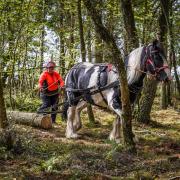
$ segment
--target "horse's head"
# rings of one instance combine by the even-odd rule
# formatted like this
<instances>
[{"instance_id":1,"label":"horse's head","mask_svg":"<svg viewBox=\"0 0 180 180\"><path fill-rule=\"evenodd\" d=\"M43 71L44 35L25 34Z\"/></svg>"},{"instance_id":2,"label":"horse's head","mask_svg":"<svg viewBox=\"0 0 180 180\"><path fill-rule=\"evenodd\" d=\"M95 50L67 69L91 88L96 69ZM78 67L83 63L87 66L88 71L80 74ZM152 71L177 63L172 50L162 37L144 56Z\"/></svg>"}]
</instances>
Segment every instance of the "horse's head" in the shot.
<instances>
[{"instance_id":1,"label":"horse's head","mask_svg":"<svg viewBox=\"0 0 180 180\"><path fill-rule=\"evenodd\" d=\"M147 51L146 69L149 73L155 77L158 81L162 81L166 82L170 80L171 80L170 70L168 66L164 50L162 46L158 40L154 40L152 44L148 46Z\"/></svg>"}]
</instances>

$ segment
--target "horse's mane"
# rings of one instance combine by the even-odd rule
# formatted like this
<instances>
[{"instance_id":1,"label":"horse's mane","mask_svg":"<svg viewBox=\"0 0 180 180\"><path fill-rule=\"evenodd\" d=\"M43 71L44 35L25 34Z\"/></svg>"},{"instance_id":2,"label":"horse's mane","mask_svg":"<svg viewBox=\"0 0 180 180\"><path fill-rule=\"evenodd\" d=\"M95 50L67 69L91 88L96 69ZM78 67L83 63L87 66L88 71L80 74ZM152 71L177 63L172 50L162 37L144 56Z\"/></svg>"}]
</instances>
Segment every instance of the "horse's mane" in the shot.
<instances>
[{"instance_id":1,"label":"horse's mane","mask_svg":"<svg viewBox=\"0 0 180 180\"><path fill-rule=\"evenodd\" d=\"M128 84L131 84L137 81L142 74L143 73L137 70L140 69L141 63L141 57L143 49L143 47L140 47L136 49L131 52L128 56L126 61L128 61L126 65L127 67L127 76Z\"/></svg>"}]
</instances>

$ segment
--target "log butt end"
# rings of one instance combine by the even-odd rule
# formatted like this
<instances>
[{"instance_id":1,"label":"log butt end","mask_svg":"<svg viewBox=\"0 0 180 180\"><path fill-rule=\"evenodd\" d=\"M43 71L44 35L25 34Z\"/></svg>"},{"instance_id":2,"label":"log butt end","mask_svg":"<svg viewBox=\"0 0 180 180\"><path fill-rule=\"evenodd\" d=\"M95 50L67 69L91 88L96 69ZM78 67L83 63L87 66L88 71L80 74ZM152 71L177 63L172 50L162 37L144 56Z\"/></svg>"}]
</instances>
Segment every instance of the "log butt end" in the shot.
<instances>
[{"instance_id":1,"label":"log butt end","mask_svg":"<svg viewBox=\"0 0 180 180\"><path fill-rule=\"evenodd\" d=\"M51 129L52 127L52 121L50 116L43 116L42 120L41 121L41 127L44 129Z\"/></svg>"}]
</instances>

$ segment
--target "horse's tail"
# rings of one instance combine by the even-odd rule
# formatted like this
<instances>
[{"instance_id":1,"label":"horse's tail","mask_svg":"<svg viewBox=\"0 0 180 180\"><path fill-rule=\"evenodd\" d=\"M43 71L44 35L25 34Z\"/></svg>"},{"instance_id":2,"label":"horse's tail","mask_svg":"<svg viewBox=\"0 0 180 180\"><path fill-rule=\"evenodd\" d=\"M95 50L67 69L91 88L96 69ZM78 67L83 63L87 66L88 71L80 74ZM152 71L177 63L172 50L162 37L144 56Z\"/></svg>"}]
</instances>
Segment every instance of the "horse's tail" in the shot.
<instances>
[{"instance_id":1,"label":"horse's tail","mask_svg":"<svg viewBox=\"0 0 180 180\"><path fill-rule=\"evenodd\" d=\"M62 109L62 115L61 116L63 120L67 120L67 112L69 107L68 96L67 98L67 93L68 92L64 91L64 103Z\"/></svg>"}]
</instances>

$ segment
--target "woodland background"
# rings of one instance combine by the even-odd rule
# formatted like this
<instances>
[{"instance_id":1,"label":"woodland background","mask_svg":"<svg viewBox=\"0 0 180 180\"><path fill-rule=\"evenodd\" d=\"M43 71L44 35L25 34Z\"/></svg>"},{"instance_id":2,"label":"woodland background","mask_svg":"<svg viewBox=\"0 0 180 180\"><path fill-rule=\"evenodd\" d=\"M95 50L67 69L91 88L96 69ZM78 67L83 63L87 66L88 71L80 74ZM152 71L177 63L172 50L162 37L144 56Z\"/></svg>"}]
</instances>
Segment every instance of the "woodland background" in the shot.
<instances>
[{"instance_id":1,"label":"woodland background","mask_svg":"<svg viewBox=\"0 0 180 180\"><path fill-rule=\"evenodd\" d=\"M13 131L20 136L21 145L16 145L20 142L16 139L13 148L17 146L21 151L19 156L14 156L13 151L10 151L2 145L0 163L4 164L0 170L0 176L5 176L16 177L15 171L20 167L19 173L24 177L30 177L32 173L36 178L48 178L50 174L47 173L53 173L54 178L59 178L59 173L65 177L83 177L86 172L89 178L94 174L98 177L107 178L111 176L133 177L137 179L142 176L154 177L154 174L160 176L170 177L169 172L174 172L173 176L178 175L179 156L174 156L179 151L179 138L178 134L179 128L179 108L180 84L179 80L180 68L179 51L180 53L179 39L180 30L179 28L180 18L179 9L179 0L92 0L91 5L99 14L93 14L92 8L88 8L88 0L48 0L0 0L0 63L1 87L0 94L5 96L0 98L0 117L1 127L6 127L2 111L4 106L3 101L5 101L6 110L14 110L35 112L41 103L39 96L37 84L40 73L43 71L43 65L47 60L51 59L56 62L57 66L56 70L64 77L70 68L76 63L82 61L87 61L97 63L105 62L114 63L115 59L111 48L107 44L113 39L102 38L96 29L94 23L100 17L104 26L112 37L120 51L120 59L124 59L132 50L140 46L147 45L153 41L157 36L163 44L167 55L167 60L172 71L173 81L167 84L162 83L158 84L155 80L149 80L145 79L144 87L136 102L133 114L133 125L137 134L142 138L138 144L137 151L142 153L142 157L135 157L127 154L118 146L105 141L107 134L111 127L109 123L113 119L113 115L104 114L101 110L96 109L89 106L88 111L82 115L85 120L85 129L83 132L88 134L86 138L78 141L75 145L71 140L64 143L63 137L64 135L65 124L60 117L58 121L60 127L48 132L13 124ZM156 171L163 158L167 160L162 166L161 170ZM153 157L152 153L156 154L153 160L158 159L157 165L154 161L148 164L149 160ZM51 144L51 138L57 140L61 145ZM128 167L128 163L132 163L136 169L131 171ZM142 161L148 166L145 170L142 165L136 163ZM84 145L87 150L80 155ZM32 163L30 156L36 156ZM119 160L115 157L117 152L114 154L117 149ZM29 166L31 163L35 165L35 169ZM98 120L101 125L95 123L94 119ZM101 156L102 147L106 147ZM144 174L144 172L150 171L150 175ZM97 144L93 146L94 137ZM84 162L83 154L88 160ZM69 173L64 171L69 168ZM165 133L162 137L158 135ZM93 127L92 132L88 131ZM76 150L74 155L73 147ZM29 159L24 157L29 155ZM12 166L12 170L7 168ZM7 174L8 170L12 173ZM106 119L102 121L105 115ZM2 86L4 90L2 94ZM106 134L103 130L107 130ZM97 131L101 131L98 135ZM87 141L88 145L83 141ZM87 167L83 167L84 163ZM131 172L135 172L132 176ZM91 167L89 172L88 167Z\"/></svg>"}]
</instances>

